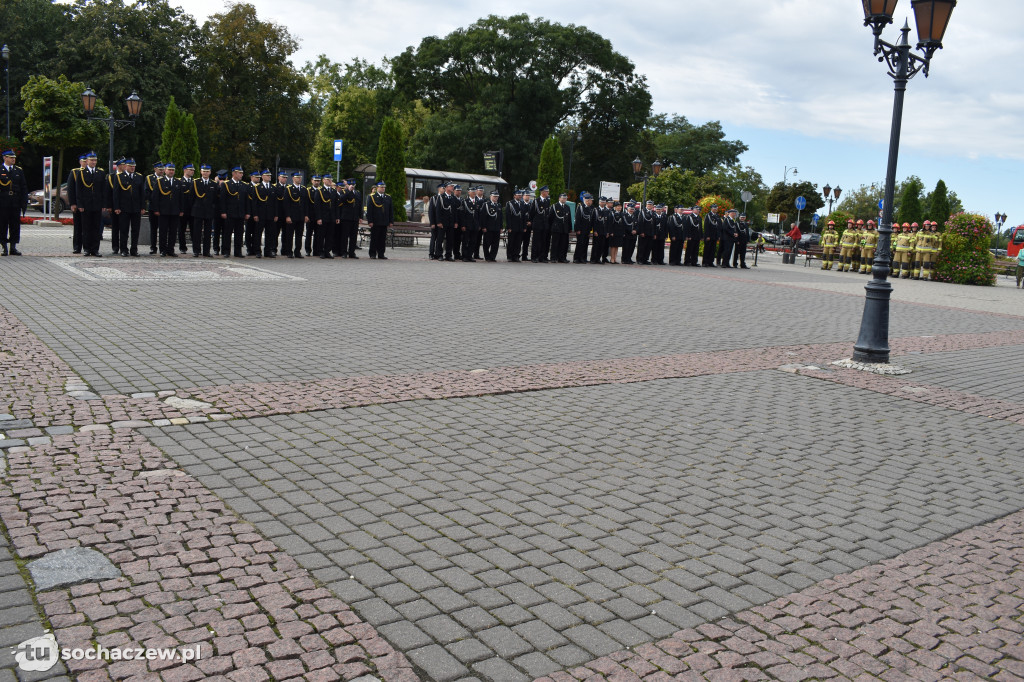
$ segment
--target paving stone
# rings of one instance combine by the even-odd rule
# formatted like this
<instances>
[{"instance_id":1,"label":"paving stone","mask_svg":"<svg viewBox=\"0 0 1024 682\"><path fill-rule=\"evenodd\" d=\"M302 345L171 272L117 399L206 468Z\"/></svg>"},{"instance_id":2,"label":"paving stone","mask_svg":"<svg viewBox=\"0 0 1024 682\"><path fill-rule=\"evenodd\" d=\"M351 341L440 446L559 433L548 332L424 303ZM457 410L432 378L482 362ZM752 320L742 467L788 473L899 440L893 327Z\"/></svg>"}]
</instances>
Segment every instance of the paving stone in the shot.
<instances>
[{"instance_id":1,"label":"paving stone","mask_svg":"<svg viewBox=\"0 0 1024 682\"><path fill-rule=\"evenodd\" d=\"M37 590L42 591L56 587L69 586L87 582L116 578L122 575L121 571L104 555L93 549L78 547L53 552L31 562L27 566Z\"/></svg>"}]
</instances>

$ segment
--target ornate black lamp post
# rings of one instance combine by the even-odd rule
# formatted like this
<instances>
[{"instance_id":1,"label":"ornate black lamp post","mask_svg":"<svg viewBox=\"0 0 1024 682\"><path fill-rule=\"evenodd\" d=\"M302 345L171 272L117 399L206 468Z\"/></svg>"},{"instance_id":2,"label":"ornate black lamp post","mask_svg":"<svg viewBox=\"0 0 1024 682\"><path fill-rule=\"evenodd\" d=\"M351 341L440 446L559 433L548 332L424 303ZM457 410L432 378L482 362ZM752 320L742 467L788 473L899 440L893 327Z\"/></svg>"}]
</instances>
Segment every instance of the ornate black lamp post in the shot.
<instances>
[{"instance_id":1,"label":"ornate black lamp post","mask_svg":"<svg viewBox=\"0 0 1024 682\"><path fill-rule=\"evenodd\" d=\"M129 116L128 120L115 119L112 112L108 118L92 117L96 101L97 95L88 87L82 95L83 106L88 120L98 120L107 123L109 131L109 160L108 171L113 173L114 161L114 131L118 128L135 125L135 121L141 112L142 100L134 91L125 101Z\"/></svg>"},{"instance_id":2,"label":"ornate black lamp post","mask_svg":"<svg viewBox=\"0 0 1024 682\"><path fill-rule=\"evenodd\" d=\"M634 175L635 179L642 179L644 184L643 189L643 196L641 204L645 206L646 200L647 186L648 182L651 177L656 177L660 174L662 167L661 161L655 160L651 165L651 174L648 175L642 171L643 164L641 160L638 156L632 163Z\"/></svg>"},{"instance_id":3,"label":"ornate black lamp post","mask_svg":"<svg viewBox=\"0 0 1024 682\"><path fill-rule=\"evenodd\" d=\"M862 0L866 26L870 26L874 35L874 54L887 63L889 76L893 78L895 93L882 218L879 225L879 237L872 268L873 280L866 285L866 299L859 336L854 348L853 360L870 363L887 363L890 355L888 341L890 296L892 287L888 280L894 192L901 128L903 105L907 81L923 70L927 78L931 57L942 45L942 38L957 0L912 0L919 37L917 48L923 55L912 54L908 36L911 31L907 22L901 31L901 39L894 45L882 40L880 36L884 27L893 22L893 14L898 0Z\"/></svg>"},{"instance_id":4,"label":"ornate black lamp post","mask_svg":"<svg viewBox=\"0 0 1024 682\"><path fill-rule=\"evenodd\" d=\"M1001 232L1001 229L1006 220L1007 217L1005 213L1001 214L997 212L994 217L995 219L996 233L998 236Z\"/></svg>"},{"instance_id":5,"label":"ornate black lamp post","mask_svg":"<svg viewBox=\"0 0 1024 682\"><path fill-rule=\"evenodd\" d=\"M833 202L838 201L839 198L842 191L840 187L832 188L827 184L822 189L823 198L829 203L829 214L831 214Z\"/></svg>"}]
</instances>

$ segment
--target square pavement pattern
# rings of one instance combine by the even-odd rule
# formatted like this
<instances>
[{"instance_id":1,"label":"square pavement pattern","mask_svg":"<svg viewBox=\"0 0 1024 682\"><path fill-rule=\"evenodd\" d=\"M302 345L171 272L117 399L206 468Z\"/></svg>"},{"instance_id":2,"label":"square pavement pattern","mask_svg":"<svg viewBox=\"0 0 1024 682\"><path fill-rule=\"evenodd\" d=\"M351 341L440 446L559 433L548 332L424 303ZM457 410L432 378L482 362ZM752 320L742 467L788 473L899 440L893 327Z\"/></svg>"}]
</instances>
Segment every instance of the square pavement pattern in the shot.
<instances>
[{"instance_id":1,"label":"square pavement pattern","mask_svg":"<svg viewBox=\"0 0 1024 682\"><path fill-rule=\"evenodd\" d=\"M0 631L9 646L51 627L59 642L139 639L140 631L169 646L194 636L212 657L203 667L59 666L49 673L90 681L154 674L165 680L357 679L362 682L636 679L825 679L867 675L896 679L895 644L819 656L786 638L785 618L815 617L796 608L824 590L897 562L906 577L928 575L915 558L1024 509L1024 374L1017 369L1024 344L1024 294L1005 285L977 291L978 307L949 285L900 281L890 310L894 360L913 373L893 378L833 368L827 362L848 355L860 323L865 277L764 262L753 270L715 271L668 267L431 263L422 248L397 249L389 261L261 260L33 257L31 230L26 230L22 258L0 259L0 367L17 388L0 387L0 445L6 476L0 480L0 573L8 615ZM954 655L943 638L913 640L925 653L901 652L940 679L1024 679L1024 631L997 619L1021 613L1024 591L1008 578L980 578L1000 613L965 608ZM120 581L36 591L21 562L73 545L99 548L125 573ZM334 379L370 386L390 380L377 405L348 399L340 387L329 403L295 399L284 413L250 395L326 396ZM202 538L204 518L258 548L261 569ZM763 626L769 652L797 651L780 662L755 656L737 638L752 616L784 627ZM271 565L287 573L288 604L299 625L274 622ZM532 377L514 387L447 383L451 377L511 370ZM686 372L637 374L636 361L680 358ZM311 632L330 620L338 645L312 650ZM885 611L867 592L844 605L851 615ZM169 603L146 603L141 581L160 582ZM229 614L241 614L231 636L209 636ZM30 679L3 656L0 679ZM588 382L564 379L588 372L589 360L606 363ZM1008 563L1001 548L987 555L992 566ZM1013 523L1000 530L1021 546ZM194 538L173 540L174 523ZM152 610L168 619L138 624ZM617 376L614 361L634 363Z\"/></svg>"}]
</instances>

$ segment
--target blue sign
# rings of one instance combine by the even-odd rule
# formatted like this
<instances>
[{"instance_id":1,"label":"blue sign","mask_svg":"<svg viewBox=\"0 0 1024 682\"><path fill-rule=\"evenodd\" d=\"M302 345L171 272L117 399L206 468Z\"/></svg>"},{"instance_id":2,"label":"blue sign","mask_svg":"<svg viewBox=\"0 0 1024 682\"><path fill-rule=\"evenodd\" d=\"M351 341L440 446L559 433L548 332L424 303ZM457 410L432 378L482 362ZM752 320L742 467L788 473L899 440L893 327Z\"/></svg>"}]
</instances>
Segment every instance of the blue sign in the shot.
<instances>
[{"instance_id":1,"label":"blue sign","mask_svg":"<svg viewBox=\"0 0 1024 682\"><path fill-rule=\"evenodd\" d=\"M878 202L878 206L879 210L882 210L883 209L884 199L880 199Z\"/></svg>"},{"instance_id":2,"label":"blue sign","mask_svg":"<svg viewBox=\"0 0 1024 682\"><path fill-rule=\"evenodd\" d=\"M798 210L803 210L806 206L806 199L802 196L798 196L795 201L795 205Z\"/></svg>"},{"instance_id":3,"label":"blue sign","mask_svg":"<svg viewBox=\"0 0 1024 682\"><path fill-rule=\"evenodd\" d=\"M818 214L814 214L812 220L812 224L816 226L819 220L819 216Z\"/></svg>"},{"instance_id":4,"label":"blue sign","mask_svg":"<svg viewBox=\"0 0 1024 682\"><path fill-rule=\"evenodd\" d=\"M342 161L342 156L343 140L339 139L334 141L334 161Z\"/></svg>"}]
</instances>

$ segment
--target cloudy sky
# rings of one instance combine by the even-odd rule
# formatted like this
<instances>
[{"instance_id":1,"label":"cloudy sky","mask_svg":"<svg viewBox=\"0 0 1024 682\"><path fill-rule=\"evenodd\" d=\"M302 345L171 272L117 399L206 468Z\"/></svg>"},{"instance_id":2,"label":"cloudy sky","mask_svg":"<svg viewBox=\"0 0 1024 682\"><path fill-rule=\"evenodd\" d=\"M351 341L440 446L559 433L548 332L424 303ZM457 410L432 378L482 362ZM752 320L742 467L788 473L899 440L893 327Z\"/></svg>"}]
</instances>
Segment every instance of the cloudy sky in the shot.
<instances>
[{"instance_id":1,"label":"cloudy sky","mask_svg":"<svg viewBox=\"0 0 1024 682\"><path fill-rule=\"evenodd\" d=\"M894 89L884 67L872 57L872 37L858 0L649 0L637 6L599 2L473 2L450 0L439 5L409 0L379 0L375 3L251 0L261 18L283 24L301 43L296 66L323 52L340 63L357 56L374 62L395 55L429 35L444 35L485 15L525 13L561 23L582 25L603 35L648 78L655 112L686 115L693 123L720 119L730 139L739 138L751 147L740 161L756 168L770 185L782 179L785 167L797 167L799 179L848 188L884 182ZM1020 67L1024 50L1024 4L1019 0L960 0L927 80L920 74L908 84L897 179L916 173L930 190L940 178L961 197L967 209L986 214L1007 213L1009 226L1024 223L1024 197L1020 191L1024 156L1024 76ZM178 4L200 22L225 6L208 0L179 0ZM905 16L914 28L910 0L899 0L896 23L882 36L894 43Z\"/></svg>"}]
</instances>

